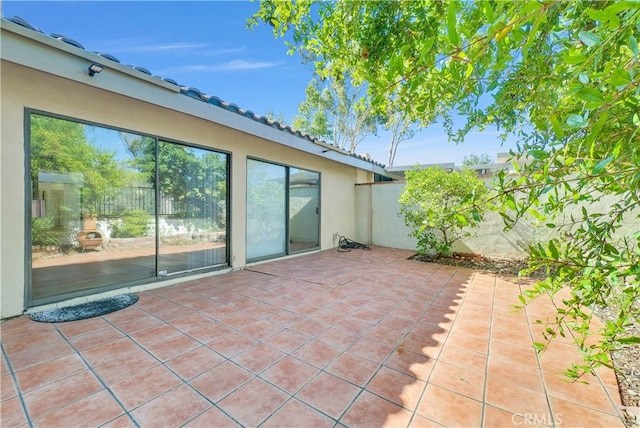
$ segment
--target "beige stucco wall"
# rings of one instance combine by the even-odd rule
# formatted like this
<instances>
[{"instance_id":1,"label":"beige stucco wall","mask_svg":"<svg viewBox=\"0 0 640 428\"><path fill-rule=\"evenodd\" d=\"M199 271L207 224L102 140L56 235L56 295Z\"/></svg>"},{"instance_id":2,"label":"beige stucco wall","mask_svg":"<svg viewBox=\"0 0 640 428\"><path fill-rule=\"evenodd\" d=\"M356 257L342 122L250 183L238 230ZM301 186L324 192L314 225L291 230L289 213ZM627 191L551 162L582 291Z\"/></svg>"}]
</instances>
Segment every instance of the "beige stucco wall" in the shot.
<instances>
[{"instance_id":1,"label":"beige stucco wall","mask_svg":"<svg viewBox=\"0 0 640 428\"><path fill-rule=\"evenodd\" d=\"M358 239L370 244L405 249L415 250L417 246L417 240L409 235L411 230L404 223L403 217L399 215L400 207L398 200L405 187L405 182L382 182L384 183L364 184L356 185L356 197L360 205L371 207L368 217L358 217L356 228ZM501 217L495 212L488 212L481 226L476 229L473 236L456 242L453 248L454 252L479 254L490 257L521 257L525 255L526 242L531 242L537 232L533 226L526 224L519 224L511 231L504 231L504 224ZM359 213L365 210L358 208Z\"/></svg>"},{"instance_id":2,"label":"beige stucco wall","mask_svg":"<svg viewBox=\"0 0 640 428\"><path fill-rule=\"evenodd\" d=\"M410 231L399 214L400 208L398 201L405 187L405 182L383 182L385 183L360 184L356 186L357 215L356 232L356 240L365 243L396 248L415 250L417 246L417 240L409 235ZM558 234L558 230L549 228L530 219L521 220L507 232L502 218L496 211L488 211L483 221L477 228L472 230L472 236L455 242L453 252L478 254L488 257L511 258L526 257L526 250L529 244L545 241ZM620 228L614 235L614 240L630 236L638 230L638 219L640 215L640 208L628 211ZM563 215L556 220L555 224L570 224L572 215L576 218L581 218L581 205L568 206ZM608 212L610 205L616 202L615 197L605 197L588 207L590 212ZM485 183L489 185L491 180L485 179Z\"/></svg>"},{"instance_id":3,"label":"beige stucco wall","mask_svg":"<svg viewBox=\"0 0 640 428\"><path fill-rule=\"evenodd\" d=\"M0 246L2 254L0 276L0 318L22 314L26 307L25 290L29 265L25 262L30 253L25 242L25 109L32 109L102 125L220 150L231 154L230 248L232 268L245 267L246 162L249 157L321 172L321 249L334 248L334 234L355 235L355 183L372 181L372 173L334 160L337 155L298 138L228 111L182 95L166 85L147 83L148 78L135 79L125 73L107 69L98 75L90 78L84 71L89 63L85 58L58 52L51 53L46 46L4 32L1 71L1 149ZM238 124L255 133L264 133L265 139L214 122ZM267 140L274 137L284 139L285 145ZM39 67L55 71L56 75L38 70ZM23 44L11 51L14 42ZM34 66L17 65L33 62Z\"/></svg>"}]
</instances>

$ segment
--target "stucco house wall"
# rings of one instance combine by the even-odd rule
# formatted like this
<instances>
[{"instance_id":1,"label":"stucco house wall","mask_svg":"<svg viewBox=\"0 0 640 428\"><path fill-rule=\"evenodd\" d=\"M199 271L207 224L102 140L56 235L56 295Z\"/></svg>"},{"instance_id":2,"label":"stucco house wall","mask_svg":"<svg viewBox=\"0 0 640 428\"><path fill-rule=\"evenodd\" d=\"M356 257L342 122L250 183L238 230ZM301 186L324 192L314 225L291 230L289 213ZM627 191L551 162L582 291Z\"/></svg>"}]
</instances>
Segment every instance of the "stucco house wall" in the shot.
<instances>
[{"instance_id":1,"label":"stucco house wall","mask_svg":"<svg viewBox=\"0 0 640 428\"><path fill-rule=\"evenodd\" d=\"M334 232L354 236L356 227L356 183L373 181L373 173L385 173L381 166L358 157L353 157L300 136L182 94L177 86L127 67L3 19L1 23L2 38L0 91L1 95L0 244L1 253L0 278L0 318L22 314L26 309L25 294L30 266L27 261L30 244L25 241L27 222L27 160L25 149L27 108L72 119L216 149L230 154L230 267L237 270L246 266L245 238L247 158L253 158L320 172L321 178L320 249L335 247ZM94 61L105 65L105 70L91 78L87 73L87 67ZM148 285L166 285L172 281Z\"/></svg>"}]
</instances>

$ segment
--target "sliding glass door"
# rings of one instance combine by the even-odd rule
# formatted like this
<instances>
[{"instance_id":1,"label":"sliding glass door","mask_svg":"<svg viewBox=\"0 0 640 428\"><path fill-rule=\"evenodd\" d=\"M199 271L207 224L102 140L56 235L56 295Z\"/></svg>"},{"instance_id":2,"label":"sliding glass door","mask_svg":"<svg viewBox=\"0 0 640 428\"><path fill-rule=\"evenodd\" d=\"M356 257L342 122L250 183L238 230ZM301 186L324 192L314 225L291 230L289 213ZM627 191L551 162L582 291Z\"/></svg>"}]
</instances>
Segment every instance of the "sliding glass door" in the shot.
<instances>
[{"instance_id":1,"label":"sliding glass door","mask_svg":"<svg viewBox=\"0 0 640 428\"><path fill-rule=\"evenodd\" d=\"M247 163L247 224L246 255L248 262L271 258L302 251L319 248L319 189L320 173L249 159Z\"/></svg>"},{"instance_id":2,"label":"sliding glass door","mask_svg":"<svg viewBox=\"0 0 640 428\"><path fill-rule=\"evenodd\" d=\"M226 231L226 220L227 162L226 155L192 147L160 141L158 151L158 163L161 167L158 172L160 186L159 221L159 241L158 272L162 276L225 263L227 258Z\"/></svg>"},{"instance_id":3,"label":"sliding glass door","mask_svg":"<svg viewBox=\"0 0 640 428\"><path fill-rule=\"evenodd\" d=\"M286 167L249 159L247 163L247 237L246 254L247 260L255 260L273 257L286 254L287 249L286 244Z\"/></svg>"},{"instance_id":4,"label":"sliding glass door","mask_svg":"<svg viewBox=\"0 0 640 428\"><path fill-rule=\"evenodd\" d=\"M289 168L289 252L291 253L303 251L319 247L319 201L320 197L319 192L319 187L320 173L309 171L297 168Z\"/></svg>"},{"instance_id":5,"label":"sliding glass door","mask_svg":"<svg viewBox=\"0 0 640 428\"><path fill-rule=\"evenodd\" d=\"M192 270L228 264L227 247L227 155L171 142L160 141L156 138L38 114L31 114L29 130L31 222L30 285L29 294L30 304L40 304L151 280L160 277Z\"/></svg>"}]
</instances>

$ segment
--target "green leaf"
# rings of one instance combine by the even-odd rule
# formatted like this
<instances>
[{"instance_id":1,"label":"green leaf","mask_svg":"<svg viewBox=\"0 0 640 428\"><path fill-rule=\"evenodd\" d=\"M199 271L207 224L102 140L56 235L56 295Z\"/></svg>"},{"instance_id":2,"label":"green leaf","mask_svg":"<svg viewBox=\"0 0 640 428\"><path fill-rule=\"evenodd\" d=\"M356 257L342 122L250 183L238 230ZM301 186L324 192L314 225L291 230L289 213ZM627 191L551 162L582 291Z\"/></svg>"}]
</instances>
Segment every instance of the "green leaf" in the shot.
<instances>
[{"instance_id":1,"label":"green leaf","mask_svg":"<svg viewBox=\"0 0 640 428\"><path fill-rule=\"evenodd\" d=\"M461 224L465 226L469 225L468 224L467 219L463 216L465 215L460 214L456 214L456 220Z\"/></svg>"},{"instance_id":2,"label":"green leaf","mask_svg":"<svg viewBox=\"0 0 640 428\"><path fill-rule=\"evenodd\" d=\"M588 84L590 80L588 75L586 73L582 72L579 76L579 81L584 84Z\"/></svg>"},{"instance_id":3,"label":"green leaf","mask_svg":"<svg viewBox=\"0 0 640 428\"><path fill-rule=\"evenodd\" d=\"M549 250L551 255L554 260L557 260L559 255L558 250L555 245L553 241L549 241L548 246Z\"/></svg>"},{"instance_id":4,"label":"green leaf","mask_svg":"<svg viewBox=\"0 0 640 428\"><path fill-rule=\"evenodd\" d=\"M588 123L583 117L583 116L576 114L572 114L567 117L566 122L569 126L576 128L582 128L586 127Z\"/></svg>"},{"instance_id":5,"label":"green leaf","mask_svg":"<svg viewBox=\"0 0 640 428\"><path fill-rule=\"evenodd\" d=\"M629 35L629 47L634 55L634 59L637 60L640 53L637 41L636 40L633 35Z\"/></svg>"},{"instance_id":6,"label":"green leaf","mask_svg":"<svg viewBox=\"0 0 640 428\"><path fill-rule=\"evenodd\" d=\"M632 119L634 125L640 127L640 115L639 117L638 113L635 113Z\"/></svg>"},{"instance_id":7,"label":"green leaf","mask_svg":"<svg viewBox=\"0 0 640 428\"><path fill-rule=\"evenodd\" d=\"M623 88L630 84L632 80L632 78L629 72L625 70L620 68L616 68L613 72L611 77L608 82L619 89Z\"/></svg>"},{"instance_id":8,"label":"green leaf","mask_svg":"<svg viewBox=\"0 0 640 428\"><path fill-rule=\"evenodd\" d=\"M552 114L550 117L552 128L558 139L561 140L564 138L564 131L562 126L556 114Z\"/></svg>"},{"instance_id":9,"label":"green leaf","mask_svg":"<svg viewBox=\"0 0 640 428\"><path fill-rule=\"evenodd\" d=\"M456 2L454 1L449 2L449 6L447 18L447 27L449 40L451 44L457 47L460 43L457 31L456 6Z\"/></svg>"},{"instance_id":10,"label":"green leaf","mask_svg":"<svg viewBox=\"0 0 640 428\"><path fill-rule=\"evenodd\" d=\"M586 14L592 19L598 21L605 21L609 20L610 14L607 13L601 10L591 9L593 8L589 8L585 10Z\"/></svg>"},{"instance_id":11,"label":"green leaf","mask_svg":"<svg viewBox=\"0 0 640 428\"><path fill-rule=\"evenodd\" d=\"M601 38L596 34L592 32L588 31L580 31L578 35L580 40L587 46L590 47L601 43Z\"/></svg>"},{"instance_id":12,"label":"green leaf","mask_svg":"<svg viewBox=\"0 0 640 428\"><path fill-rule=\"evenodd\" d=\"M593 175L597 175L602 173L605 171L606 167L615 157L614 156L610 156L602 160L595 165L591 173Z\"/></svg>"},{"instance_id":13,"label":"green leaf","mask_svg":"<svg viewBox=\"0 0 640 428\"><path fill-rule=\"evenodd\" d=\"M566 64L572 65L579 64L587 60L589 58L585 55L570 55L566 54L562 57Z\"/></svg>"},{"instance_id":14,"label":"green leaf","mask_svg":"<svg viewBox=\"0 0 640 428\"><path fill-rule=\"evenodd\" d=\"M576 94L581 100L588 102L591 108L595 108L600 106L604 103L604 99L599 91L595 89L586 87L579 90Z\"/></svg>"},{"instance_id":15,"label":"green leaf","mask_svg":"<svg viewBox=\"0 0 640 428\"><path fill-rule=\"evenodd\" d=\"M622 344L639 344L640 342L640 337L628 337L624 338L621 338L617 339L618 342Z\"/></svg>"}]
</instances>

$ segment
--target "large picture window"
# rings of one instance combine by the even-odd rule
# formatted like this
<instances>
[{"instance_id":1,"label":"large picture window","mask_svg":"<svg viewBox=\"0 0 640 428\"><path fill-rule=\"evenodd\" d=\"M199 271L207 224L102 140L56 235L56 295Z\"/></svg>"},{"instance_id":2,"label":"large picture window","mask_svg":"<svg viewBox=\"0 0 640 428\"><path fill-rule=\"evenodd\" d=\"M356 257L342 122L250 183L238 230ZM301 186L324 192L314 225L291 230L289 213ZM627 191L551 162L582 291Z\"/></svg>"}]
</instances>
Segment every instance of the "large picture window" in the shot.
<instances>
[{"instance_id":1,"label":"large picture window","mask_svg":"<svg viewBox=\"0 0 640 428\"><path fill-rule=\"evenodd\" d=\"M228 265L227 243L228 155L123 131L32 113L30 117L29 131L31 192L31 270L30 303L44 303L190 271Z\"/></svg>"},{"instance_id":2,"label":"large picture window","mask_svg":"<svg viewBox=\"0 0 640 428\"><path fill-rule=\"evenodd\" d=\"M319 190L320 174L316 172L249 159L247 163L247 230L246 253L248 262L319 248L319 213L320 205Z\"/></svg>"}]
</instances>

